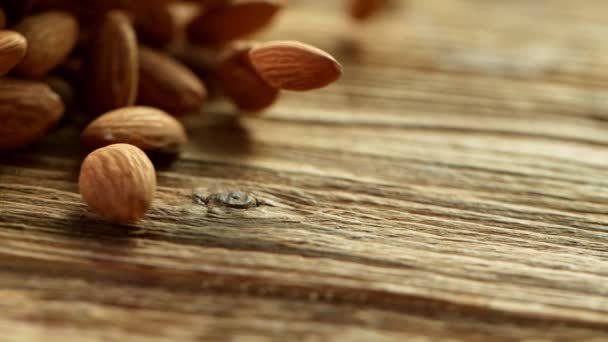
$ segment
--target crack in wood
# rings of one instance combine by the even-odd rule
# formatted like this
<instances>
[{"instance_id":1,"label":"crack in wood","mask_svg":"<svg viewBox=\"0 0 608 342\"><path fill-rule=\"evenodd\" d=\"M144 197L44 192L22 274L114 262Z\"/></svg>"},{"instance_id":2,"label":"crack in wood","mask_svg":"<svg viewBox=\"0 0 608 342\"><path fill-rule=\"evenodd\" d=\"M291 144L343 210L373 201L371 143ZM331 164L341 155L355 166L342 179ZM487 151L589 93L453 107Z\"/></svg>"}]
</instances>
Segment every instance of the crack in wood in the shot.
<instances>
[{"instance_id":1,"label":"crack in wood","mask_svg":"<svg viewBox=\"0 0 608 342\"><path fill-rule=\"evenodd\" d=\"M257 199L254 195L240 191L231 191L216 193L206 196L200 192L194 191L192 196L194 204L210 207L224 207L236 209L250 209L265 205L265 201Z\"/></svg>"}]
</instances>

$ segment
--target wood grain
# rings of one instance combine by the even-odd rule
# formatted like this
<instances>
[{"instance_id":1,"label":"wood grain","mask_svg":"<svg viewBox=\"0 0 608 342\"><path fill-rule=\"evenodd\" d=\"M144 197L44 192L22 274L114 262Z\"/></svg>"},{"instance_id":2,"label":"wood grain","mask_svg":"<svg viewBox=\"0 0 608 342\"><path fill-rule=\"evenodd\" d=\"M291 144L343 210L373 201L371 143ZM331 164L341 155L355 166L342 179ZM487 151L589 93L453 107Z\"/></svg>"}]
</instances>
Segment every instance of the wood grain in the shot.
<instances>
[{"instance_id":1,"label":"wood grain","mask_svg":"<svg viewBox=\"0 0 608 342\"><path fill-rule=\"evenodd\" d=\"M0 329L10 341L48 340L77 341L245 340L427 341L432 340L504 341L515 340L608 340L608 96L608 27L605 23L606 1L551 1L413 0L360 28L340 17L337 2L290 1L291 7L263 39L298 39L333 52L345 65L345 80L314 93L285 94L278 105L261 118L235 119L232 107L221 102L208 105L205 116L185 118L192 141L183 157L170 163L159 161L159 194L151 212L139 225L131 227L108 226L89 213L77 192L76 177L85 150L75 144L79 131L66 126L33 147L1 157L0 168Z\"/></svg>"}]
</instances>

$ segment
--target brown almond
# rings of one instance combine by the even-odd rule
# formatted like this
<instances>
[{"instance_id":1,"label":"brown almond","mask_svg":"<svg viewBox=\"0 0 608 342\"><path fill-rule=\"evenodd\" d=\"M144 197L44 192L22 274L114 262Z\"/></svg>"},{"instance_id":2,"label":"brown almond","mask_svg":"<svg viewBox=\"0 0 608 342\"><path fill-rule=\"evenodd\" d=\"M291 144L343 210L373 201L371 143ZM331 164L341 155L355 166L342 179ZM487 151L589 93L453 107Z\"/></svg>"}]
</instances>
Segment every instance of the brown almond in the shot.
<instances>
[{"instance_id":1,"label":"brown almond","mask_svg":"<svg viewBox=\"0 0 608 342\"><path fill-rule=\"evenodd\" d=\"M74 88L72 84L66 80L60 77L53 75L45 77L44 82L50 87L52 91L59 95L66 108L71 108L75 103L75 92Z\"/></svg>"},{"instance_id":2,"label":"brown almond","mask_svg":"<svg viewBox=\"0 0 608 342\"><path fill-rule=\"evenodd\" d=\"M248 54L250 62L260 77L273 87L286 90L303 91L324 87L340 78L342 71L341 65L329 54L319 49L303 43L292 41L274 41L257 45Z\"/></svg>"},{"instance_id":3,"label":"brown almond","mask_svg":"<svg viewBox=\"0 0 608 342\"><path fill-rule=\"evenodd\" d=\"M0 76L4 75L14 67L18 63L19 63L25 54L27 49L27 42L25 38L17 32L11 31L0 31Z\"/></svg>"},{"instance_id":4,"label":"brown almond","mask_svg":"<svg viewBox=\"0 0 608 342\"><path fill-rule=\"evenodd\" d=\"M146 152L179 153L187 142L187 136L183 125L173 117L165 112L156 108L140 106L132 106L119 109L106 113L90 123L81 136L82 141L87 147L97 148L116 143L127 143L138 147Z\"/></svg>"},{"instance_id":5,"label":"brown almond","mask_svg":"<svg viewBox=\"0 0 608 342\"><path fill-rule=\"evenodd\" d=\"M251 65L248 59L249 47L235 51L222 62L216 72L216 76L226 96L240 109L247 112L258 112L272 105L277 99L279 95L279 90L268 85L256 72Z\"/></svg>"},{"instance_id":6,"label":"brown almond","mask_svg":"<svg viewBox=\"0 0 608 342\"><path fill-rule=\"evenodd\" d=\"M363 20L367 19L371 17L375 14L384 6L385 0L351 0L350 3L349 13L352 18L358 20Z\"/></svg>"},{"instance_id":7,"label":"brown almond","mask_svg":"<svg viewBox=\"0 0 608 342\"><path fill-rule=\"evenodd\" d=\"M170 11L169 6L165 0L153 0L151 4L149 0L147 0L149 6L142 10L141 9L137 12L133 12L135 15L135 21L138 34L141 41L158 46L166 45L174 39L176 35L177 25L175 22L174 17Z\"/></svg>"},{"instance_id":8,"label":"brown almond","mask_svg":"<svg viewBox=\"0 0 608 342\"><path fill-rule=\"evenodd\" d=\"M97 150L88 155L82 163L79 179L79 192L90 209L104 219L114 223L125 224L133 223L142 218L152 204L156 189L156 174L153 164L143 151L134 146L126 144L114 144Z\"/></svg>"},{"instance_id":9,"label":"brown almond","mask_svg":"<svg viewBox=\"0 0 608 342\"><path fill-rule=\"evenodd\" d=\"M203 13L192 21L188 28L189 37L193 42L204 45L221 46L231 41L244 37L253 33L268 25L277 12L283 7L280 1L241 1L217 6Z\"/></svg>"},{"instance_id":10,"label":"brown almond","mask_svg":"<svg viewBox=\"0 0 608 342\"><path fill-rule=\"evenodd\" d=\"M222 6L228 4L232 0L197 0L199 1L195 1L202 6L205 11Z\"/></svg>"},{"instance_id":11,"label":"brown almond","mask_svg":"<svg viewBox=\"0 0 608 342\"><path fill-rule=\"evenodd\" d=\"M143 105L155 107L162 109L174 115L195 112L199 110L207 97L207 92L205 87L201 80L191 71L185 66L170 56L160 51L140 45L139 52L140 77L137 103Z\"/></svg>"},{"instance_id":12,"label":"brown almond","mask_svg":"<svg viewBox=\"0 0 608 342\"><path fill-rule=\"evenodd\" d=\"M45 83L7 78L1 78L0 83L0 150L13 149L27 145L39 139L63 118L64 106L59 96L54 92Z\"/></svg>"},{"instance_id":13,"label":"brown almond","mask_svg":"<svg viewBox=\"0 0 608 342\"><path fill-rule=\"evenodd\" d=\"M137 96L139 73L139 61L136 35L129 18L126 13L119 10L113 10L106 14L91 43L85 69L86 74L84 79L87 84L87 97L89 108L94 114L100 114L116 108L133 105Z\"/></svg>"},{"instance_id":14,"label":"brown almond","mask_svg":"<svg viewBox=\"0 0 608 342\"><path fill-rule=\"evenodd\" d=\"M14 30L22 34L26 39L28 43L28 49L22 61L16 66L15 70L21 75L29 77L37 77L42 76L59 64L67 57L74 47L78 37L78 24L75 18L71 15L65 12L57 11L51 11L30 16L26 18L13 28Z\"/></svg>"},{"instance_id":15,"label":"brown almond","mask_svg":"<svg viewBox=\"0 0 608 342\"><path fill-rule=\"evenodd\" d=\"M6 13L3 8L0 7L0 29L5 29L7 26L7 20Z\"/></svg>"}]
</instances>

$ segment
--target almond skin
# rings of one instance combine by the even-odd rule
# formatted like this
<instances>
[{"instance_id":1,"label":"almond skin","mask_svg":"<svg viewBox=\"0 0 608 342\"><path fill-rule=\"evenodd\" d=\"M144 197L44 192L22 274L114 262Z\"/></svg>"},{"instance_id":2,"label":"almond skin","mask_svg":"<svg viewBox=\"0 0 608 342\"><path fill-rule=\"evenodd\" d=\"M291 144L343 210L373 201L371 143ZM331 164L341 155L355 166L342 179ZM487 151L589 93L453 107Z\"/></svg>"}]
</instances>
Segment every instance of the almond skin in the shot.
<instances>
[{"instance_id":1,"label":"almond skin","mask_svg":"<svg viewBox=\"0 0 608 342\"><path fill-rule=\"evenodd\" d=\"M233 52L222 62L216 72L216 77L220 84L226 96L230 98L235 105L240 109L247 112L258 112L272 105L277 99L279 95L279 90L270 86L258 75L249 62L248 58L249 48L244 48Z\"/></svg>"},{"instance_id":2,"label":"almond skin","mask_svg":"<svg viewBox=\"0 0 608 342\"><path fill-rule=\"evenodd\" d=\"M127 14L118 10L113 10L106 14L91 43L85 69L87 74L84 78L87 84L87 98L90 111L94 114L100 114L116 108L133 105L137 96L139 73L139 63L137 39L134 29Z\"/></svg>"},{"instance_id":3,"label":"almond skin","mask_svg":"<svg viewBox=\"0 0 608 342\"><path fill-rule=\"evenodd\" d=\"M9 72L15 65L21 61L25 54L27 49L27 40L20 34L13 31L0 31L0 76Z\"/></svg>"},{"instance_id":4,"label":"almond skin","mask_svg":"<svg viewBox=\"0 0 608 342\"><path fill-rule=\"evenodd\" d=\"M81 136L82 141L87 147L97 148L116 143L127 143L138 147L147 152L158 152L171 154L180 152L187 142L187 136L183 125L172 116L161 110L151 107L135 106L118 109L107 113L90 123Z\"/></svg>"},{"instance_id":5,"label":"almond skin","mask_svg":"<svg viewBox=\"0 0 608 342\"><path fill-rule=\"evenodd\" d=\"M156 188L156 174L153 164L143 151L134 146L126 144L114 144L97 150L88 155L83 162L80 170L79 183L80 194L90 209L104 219L114 223L123 224L133 223L142 218L151 206Z\"/></svg>"},{"instance_id":6,"label":"almond skin","mask_svg":"<svg viewBox=\"0 0 608 342\"><path fill-rule=\"evenodd\" d=\"M17 148L30 144L40 138L51 128L57 124L62 117L65 109L60 97L45 84L40 82L2 78L0 82L0 150L5 150Z\"/></svg>"},{"instance_id":7,"label":"almond skin","mask_svg":"<svg viewBox=\"0 0 608 342\"><path fill-rule=\"evenodd\" d=\"M169 6L165 0L153 0L151 4L149 0L147 0L148 6L143 10L141 4L139 11L135 12L135 21L137 30L140 40L156 46L160 46L168 44L176 35L177 29L174 17L170 11ZM139 0L139 4L145 1Z\"/></svg>"},{"instance_id":8,"label":"almond skin","mask_svg":"<svg viewBox=\"0 0 608 342\"><path fill-rule=\"evenodd\" d=\"M13 28L14 30L22 34L26 39L28 43L28 49L24 57L14 70L22 76L31 77L38 77L42 76L59 64L66 58L75 46L78 36L79 28L76 19L71 15L65 12L57 11L51 11L30 16L26 18Z\"/></svg>"},{"instance_id":9,"label":"almond skin","mask_svg":"<svg viewBox=\"0 0 608 342\"><path fill-rule=\"evenodd\" d=\"M231 41L244 37L253 33L268 25L275 15L282 7L281 1L252 1L242 2L243 1L216 6L210 9L193 20L188 27L189 38L194 42L202 45L221 46L226 44Z\"/></svg>"},{"instance_id":10,"label":"almond skin","mask_svg":"<svg viewBox=\"0 0 608 342\"><path fill-rule=\"evenodd\" d=\"M0 6L0 29L5 29L7 25L7 21L6 12Z\"/></svg>"},{"instance_id":11,"label":"almond skin","mask_svg":"<svg viewBox=\"0 0 608 342\"><path fill-rule=\"evenodd\" d=\"M384 6L385 0L351 0L350 5L349 12L351 17L356 20L365 20L371 17L375 14Z\"/></svg>"},{"instance_id":12,"label":"almond skin","mask_svg":"<svg viewBox=\"0 0 608 342\"><path fill-rule=\"evenodd\" d=\"M177 115L199 111L207 96L207 92L204 85L193 72L172 57L162 52L146 47L140 45L139 52L140 77L137 104L156 107L164 110L174 115Z\"/></svg>"},{"instance_id":13,"label":"almond skin","mask_svg":"<svg viewBox=\"0 0 608 342\"><path fill-rule=\"evenodd\" d=\"M332 56L325 52L309 45L293 41L274 41L261 44L251 49L248 55L250 62L260 77L273 87L286 90L299 91L305 91L320 88L326 86L340 78L342 71L342 67Z\"/></svg>"}]
</instances>

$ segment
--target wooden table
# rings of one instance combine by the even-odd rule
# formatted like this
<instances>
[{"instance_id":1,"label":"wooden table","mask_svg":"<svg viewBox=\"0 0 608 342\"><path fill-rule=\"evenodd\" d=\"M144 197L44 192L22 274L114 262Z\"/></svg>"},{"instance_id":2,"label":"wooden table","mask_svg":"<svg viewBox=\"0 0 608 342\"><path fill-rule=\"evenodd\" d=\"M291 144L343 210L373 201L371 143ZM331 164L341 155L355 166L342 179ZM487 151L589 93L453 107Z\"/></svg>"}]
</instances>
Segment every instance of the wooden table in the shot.
<instances>
[{"instance_id":1,"label":"wooden table","mask_svg":"<svg viewBox=\"0 0 608 342\"><path fill-rule=\"evenodd\" d=\"M264 39L299 39L329 50L345 64L345 78L338 84L314 93L286 94L279 104L262 117L237 120L227 103L210 104L205 115L187 119L192 144L180 160L159 165L159 192L154 207L144 221L132 228L107 225L88 212L77 191L77 173L84 150L76 144L78 131L67 127L28 149L0 158L0 340L23 341L295 340L378 341L475 340L608 340L608 3L604 0L489 1L485 0L412 0L388 11L384 17L358 28L341 16L337 1L295 1Z\"/></svg>"}]
</instances>

